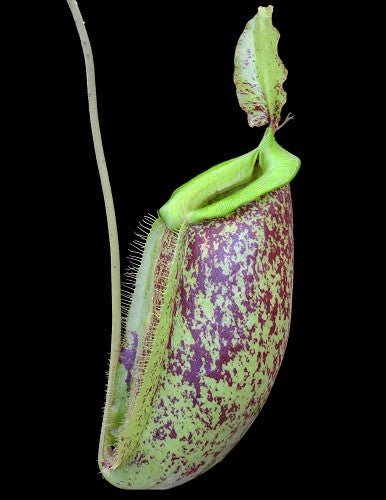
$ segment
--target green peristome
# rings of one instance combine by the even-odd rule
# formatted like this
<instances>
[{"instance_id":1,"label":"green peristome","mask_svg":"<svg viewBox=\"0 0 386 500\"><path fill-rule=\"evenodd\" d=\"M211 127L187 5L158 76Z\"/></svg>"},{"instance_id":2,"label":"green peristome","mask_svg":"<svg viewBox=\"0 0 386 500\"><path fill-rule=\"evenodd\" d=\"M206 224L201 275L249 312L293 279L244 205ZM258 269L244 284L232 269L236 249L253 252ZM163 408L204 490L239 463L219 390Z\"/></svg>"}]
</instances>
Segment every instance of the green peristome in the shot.
<instances>
[{"instance_id":1,"label":"green peristome","mask_svg":"<svg viewBox=\"0 0 386 500\"><path fill-rule=\"evenodd\" d=\"M159 214L167 227L173 231L178 231L184 221L191 224L215 218L227 216L240 206L249 203L267 193L287 184L293 179L300 167L300 160L280 146L276 141L272 129L267 127L262 140L257 148L246 154L215 166L199 175L175 190L168 202L160 209ZM216 201L211 201L216 197L221 197ZM227 191L232 193L227 195Z\"/></svg>"},{"instance_id":2,"label":"green peristome","mask_svg":"<svg viewBox=\"0 0 386 500\"><path fill-rule=\"evenodd\" d=\"M238 42L235 53L235 62L234 81L236 85L237 96L242 109L247 112L249 125L253 127L268 124L275 130L280 120L281 110L286 101L286 93L283 88L283 83L287 76L287 71L277 53L277 46L280 34L272 24L272 18L273 6L267 7L259 7L258 12L247 24Z\"/></svg>"},{"instance_id":3,"label":"green peristome","mask_svg":"<svg viewBox=\"0 0 386 500\"><path fill-rule=\"evenodd\" d=\"M236 49L234 78L238 99L241 107L247 112L249 125L254 126L269 125L259 146L250 152L219 164L204 172L175 190L168 202L158 212L168 229L177 232L183 223L194 224L202 221L229 215L239 207L259 198L266 193L288 184L296 174L300 166L300 160L285 150L275 141L274 134L279 124L282 106L286 103L286 94L282 86L287 76L287 71L277 53L279 34L272 24L273 6L259 7L257 13L247 24L238 42Z\"/></svg>"}]
</instances>

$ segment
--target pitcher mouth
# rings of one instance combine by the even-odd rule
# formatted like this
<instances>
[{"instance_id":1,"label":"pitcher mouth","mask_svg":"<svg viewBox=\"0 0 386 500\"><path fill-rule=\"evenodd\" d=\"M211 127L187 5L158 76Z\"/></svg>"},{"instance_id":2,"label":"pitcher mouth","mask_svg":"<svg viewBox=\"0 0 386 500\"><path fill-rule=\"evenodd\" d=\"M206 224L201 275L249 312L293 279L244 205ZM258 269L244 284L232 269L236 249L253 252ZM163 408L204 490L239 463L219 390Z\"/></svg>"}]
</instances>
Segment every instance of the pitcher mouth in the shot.
<instances>
[{"instance_id":1,"label":"pitcher mouth","mask_svg":"<svg viewBox=\"0 0 386 500\"><path fill-rule=\"evenodd\" d=\"M178 232L183 223L194 224L202 221L226 216L230 214L240 206L254 201L266 193L277 189L289 183L295 176L300 167L300 159L288 152L276 142L273 130L268 126L258 147L250 152L238 157L219 164L198 175L175 190L169 200L159 209L159 216L171 231Z\"/></svg>"}]
</instances>

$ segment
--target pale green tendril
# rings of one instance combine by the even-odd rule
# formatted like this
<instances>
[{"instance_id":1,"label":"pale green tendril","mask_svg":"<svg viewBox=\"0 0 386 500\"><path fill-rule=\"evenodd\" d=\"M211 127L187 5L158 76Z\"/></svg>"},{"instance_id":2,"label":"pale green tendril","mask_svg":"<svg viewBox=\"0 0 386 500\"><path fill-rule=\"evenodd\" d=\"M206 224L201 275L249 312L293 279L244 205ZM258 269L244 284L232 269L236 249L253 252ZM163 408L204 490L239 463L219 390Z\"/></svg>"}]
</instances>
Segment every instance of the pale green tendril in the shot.
<instances>
[{"instance_id":1,"label":"pale green tendril","mask_svg":"<svg viewBox=\"0 0 386 500\"><path fill-rule=\"evenodd\" d=\"M118 361L121 338L121 289L120 258L118 234L114 205L110 182L103 147L98 116L94 62L90 42L84 22L77 3L75 0L66 0L73 16L82 46L86 69L89 110L90 121L95 152L103 194L107 219L110 250L111 274L112 322L111 355L108 383L106 398L106 408L110 408L113 399L114 377ZM104 430L109 424L110 413L105 411L102 427L102 435L104 435ZM101 440L100 447L105 447L106 443Z\"/></svg>"}]
</instances>

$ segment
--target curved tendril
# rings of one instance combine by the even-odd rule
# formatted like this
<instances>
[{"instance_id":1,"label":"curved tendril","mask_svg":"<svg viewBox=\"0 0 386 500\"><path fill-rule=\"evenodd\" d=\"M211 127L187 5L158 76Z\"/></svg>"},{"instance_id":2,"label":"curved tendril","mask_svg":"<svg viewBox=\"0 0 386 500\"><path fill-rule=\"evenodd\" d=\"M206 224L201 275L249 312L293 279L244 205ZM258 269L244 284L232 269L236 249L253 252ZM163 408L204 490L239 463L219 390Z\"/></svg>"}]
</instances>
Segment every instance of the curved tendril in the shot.
<instances>
[{"instance_id":1,"label":"curved tendril","mask_svg":"<svg viewBox=\"0 0 386 500\"><path fill-rule=\"evenodd\" d=\"M110 248L111 276L112 320L111 359L109 369L109 382L106 397L106 409L110 408L113 394L113 376L118 361L121 338L121 288L119 242L112 192L103 147L98 117L94 62L90 41L85 26L82 16L77 3L75 0L67 0L70 9L74 19L81 42L86 68L89 114L95 152L103 194L108 227L108 232ZM104 412L104 420L102 426L102 435L104 435L104 429L109 425L109 411ZM101 439L101 448L106 447L107 443L104 443Z\"/></svg>"}]
</instances>

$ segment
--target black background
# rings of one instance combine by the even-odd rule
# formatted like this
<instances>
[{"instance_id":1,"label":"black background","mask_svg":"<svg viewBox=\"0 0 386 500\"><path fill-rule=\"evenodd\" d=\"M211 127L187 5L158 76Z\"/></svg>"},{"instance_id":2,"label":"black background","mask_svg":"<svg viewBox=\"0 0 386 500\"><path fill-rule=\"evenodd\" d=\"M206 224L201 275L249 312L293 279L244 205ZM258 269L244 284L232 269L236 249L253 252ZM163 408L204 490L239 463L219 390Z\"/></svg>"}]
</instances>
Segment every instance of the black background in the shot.
<instances>
[{"instance_id":1,"label":"black background","mask_svg":"<svg viewBox=\"0 0 386 500\"><path fill-rule=\"evenodd\" d=\"M281 34L278 51L289 73L285 86L288 98L281 117L291 111L296 117L277 133L278 143L302 159L302 167L291 185L294 209L295 239L295 276L293 314L290 339L284 361L268 401L248 433L222 463L190 483L166 492L126 492L114 488L99 475L96 460L104 396L110 337L109 254L103 201L90 133L83 57L76 29L65 1L47 7L55 28L44 46L50 77L43 83L52 112L45 125L54 132L49 146L53 152L48 166L40 173L50 187L43 192L42 231L50 241L47 251L47 290L53 290L44 301L55 304L55 324L44 337L51 354L42 370L45 407L43 425L53 426L55 435L44 439L46 459L52 457L56 474L55 488L65 487L91 498L131 498L166 497L213 492L220 497L226 494L278 495L283 492L313 498L315 492L343 491L347 488L346 456L355 457L357 452L352 440L347 439L347 422L340 413L348 389L337 339L349 336L340 312L340 294L347 283L334 226L338 221L340 237L347 231L345 207L336 209L340 198L339 169L334 173L334 183L327 174L327 160L342 139L340 123L336 102L343 87L348 39L337 36L337 13L319 3L275 0L273 22ZM126 249L140 218L148 212L155 214L176 187L212 165L244 153L257 146L264 130L248 128L246 114L239 108L232 79L234 47L246 23L265 2L245 1L234 2L154 3L78 1L84 17L94 51L100 121L117 214L123 267L126 263ZM54 382L56 391L47 388Z\"/></svg>"}]
</instances>

